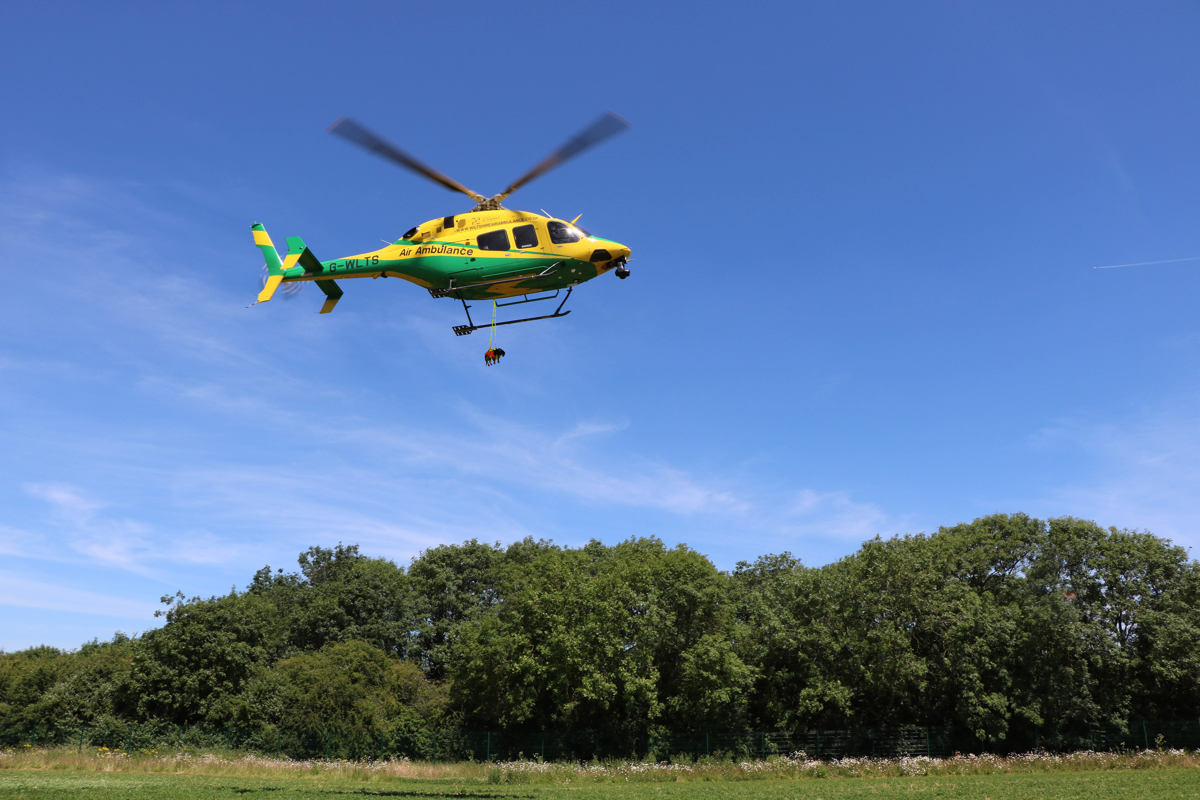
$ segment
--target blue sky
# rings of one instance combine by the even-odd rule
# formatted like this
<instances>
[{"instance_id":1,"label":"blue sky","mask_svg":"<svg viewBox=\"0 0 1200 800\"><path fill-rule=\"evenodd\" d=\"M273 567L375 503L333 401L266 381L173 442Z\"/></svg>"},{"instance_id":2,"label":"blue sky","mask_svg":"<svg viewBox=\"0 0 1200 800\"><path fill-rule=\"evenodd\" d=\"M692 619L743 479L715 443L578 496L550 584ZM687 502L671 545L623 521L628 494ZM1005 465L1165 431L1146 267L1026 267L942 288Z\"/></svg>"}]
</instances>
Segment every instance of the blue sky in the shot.
<instances>
[{"instance_id":1,"label":"blue sky","mask_svg":"<svg viewBox=\"0 0 1200 800\"><path fill-rule=\"evenodd\" d=\"M1096 266L1200 257L1198 6L1189 2L605 3L47 3L15 0L0 11L0 269L0 649L79 644L154 627L160 595L223 595L265 565L294 569L300 551L341 541L405 565L425 547L471 539L507 543L530 535L567 545L651 535L704 552L721 568L787 549L812 566L842 558L871 536L924 532L996 512L1079 517L1200 546L1200 260L1098 270ZM629 119L631 129L515 193L508 207L550 211L633 248L630 279L605 275L574 292L569 318L500 329L505 361L485 368L486 333L454 337L462 309L402 281L348 281L336 312L318 317L319 291L250 308L262 267L248 227L261 220L277 240L299 234L321 259L361 253L427 219L467 210L470 201L380 161L323 131L349 114L473 189L494 194L607 108Z\"/></svg>"}]
</instances>

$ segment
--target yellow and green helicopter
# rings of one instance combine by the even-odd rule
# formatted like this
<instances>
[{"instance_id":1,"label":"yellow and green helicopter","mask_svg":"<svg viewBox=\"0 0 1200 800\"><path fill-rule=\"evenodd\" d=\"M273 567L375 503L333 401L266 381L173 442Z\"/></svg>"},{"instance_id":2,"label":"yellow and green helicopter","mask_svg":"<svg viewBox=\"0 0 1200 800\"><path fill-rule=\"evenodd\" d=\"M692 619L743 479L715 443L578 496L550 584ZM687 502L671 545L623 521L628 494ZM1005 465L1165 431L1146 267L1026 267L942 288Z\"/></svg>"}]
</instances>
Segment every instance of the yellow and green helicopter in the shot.
<instances>
[{"instance_id":1,"label":"yellow and green helicopter","mask_svg":"<svg viewBox=\"0 0 1200 800\"><path fill-rule=\"evenodd\" d=\"M563 307L575 286L613 269L619 278L627 278L630 247L594 236L575 224L579 218L569 221L542 214L505 209L501 204L516 189L629 126L625 120L609 111L496 195L488 199L417 160L350 118L340 118L328 130L447 188L467 194L477 205L468 212L432 219L409 230L398 240L374 251L327 261L318 260L299 237L287 238L288 254L281 259L263 225L252 225L253 237L266 261L266 279L256 302L267 302L283 284L314 282L327 296L320 313L329 313L344 294L337 279L399 277L426 288L433 297L459 299L467 316L467 324L453 326L454 334L465 335L481 328L566 316ZM566 291L554 312L498 322L495 308L556 299ZM493 300L493 320L479 325L471 320L469 300Z\"/></svg>"}]
</instances>

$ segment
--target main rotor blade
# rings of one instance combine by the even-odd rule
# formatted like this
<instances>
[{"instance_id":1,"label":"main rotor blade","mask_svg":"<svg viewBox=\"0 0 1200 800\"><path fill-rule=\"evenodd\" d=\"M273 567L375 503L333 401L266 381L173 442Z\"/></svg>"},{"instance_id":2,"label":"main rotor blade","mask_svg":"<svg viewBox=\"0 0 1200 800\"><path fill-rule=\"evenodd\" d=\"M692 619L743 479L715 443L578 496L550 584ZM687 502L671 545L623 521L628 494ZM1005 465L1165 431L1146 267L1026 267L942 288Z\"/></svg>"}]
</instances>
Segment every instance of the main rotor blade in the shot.
<instances>
[{"instance_id":1,"label":"main rotor blade","mask_svg":"<svg viewBox=\"0 0 1200 800\"><path fill-rule=\"evenodd\" d=\"M501 202L520 187L602 141L629 127L629 123L617 114L609 111L579 133L513 183L504 191L492 198L497 203Z\"/></svg>"},{"instance_id":2,"label":"main rotor blade","mask_svg":"<svg viewBox=\"0 0 1200 800\"><path fill-rule=\"evenodd\" d=\"M424 176L449 189L464 193L478 203L486 200L483 196L467 188L451 178L424 164L352 119L347 117L342 117L333 123L327 130L363 147L380 156Z\"/></svg>"}]
</instances>

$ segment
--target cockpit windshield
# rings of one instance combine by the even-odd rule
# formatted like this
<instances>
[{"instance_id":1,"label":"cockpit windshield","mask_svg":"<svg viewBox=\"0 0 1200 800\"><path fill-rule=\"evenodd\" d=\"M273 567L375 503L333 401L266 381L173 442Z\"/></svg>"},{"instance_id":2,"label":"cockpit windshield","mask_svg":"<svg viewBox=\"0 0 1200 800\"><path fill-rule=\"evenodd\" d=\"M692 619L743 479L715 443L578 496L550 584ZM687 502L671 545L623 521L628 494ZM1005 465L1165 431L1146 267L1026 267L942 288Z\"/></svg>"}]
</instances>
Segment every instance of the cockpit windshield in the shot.
<instances>
[{"instance_id":1,"label":"cockpit windshield","mask_svg":"<svg viewBox=\"0 0 1200 800\"><path fill-rule=\"evenodd\" d=\"M552 243L557 244L562 244L578 242L583 238L591 235L574 225L556 220L550 220L547 224L548 232Z\"/></svg>"}]
</instances>

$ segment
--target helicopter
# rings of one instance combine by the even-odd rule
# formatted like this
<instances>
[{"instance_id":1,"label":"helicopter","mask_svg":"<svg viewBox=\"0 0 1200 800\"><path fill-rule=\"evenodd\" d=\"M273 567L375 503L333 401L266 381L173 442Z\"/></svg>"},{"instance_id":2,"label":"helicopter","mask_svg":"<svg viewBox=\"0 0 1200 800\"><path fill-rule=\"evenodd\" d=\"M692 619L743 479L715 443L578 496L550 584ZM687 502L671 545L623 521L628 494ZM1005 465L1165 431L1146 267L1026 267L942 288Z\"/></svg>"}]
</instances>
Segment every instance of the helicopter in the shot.
<instances>
[{"instance_id":1,"label":"helicopter","mask_svg":"<svg viewBox=\"0 0 1200 800\"><path fill-rule=\"evenodd\" d=\"M548 215L507 209L500 204L520 187L629 126L628 121L608 111L496 195L487 198L421 162L351 118L341 117L327 130L448 189L468 195L476 204L471 210L429 220L409 230L398 239L377 250L321 262L300 237L287 237L287 255L281 258L263 224L252 224L252 235L265 260L266 278L256 302L268 302L281 286L313 281L327 296L319 313L329 313L343 296L339 279L398 277L426 288L433 297L459 299L468 321L452 328L456 335L467 335L478 329L567 316L564 307L575 286L612 270L621 279L629 277L630 248L617 242L596 237L577 225L579 217L569 221ZM557 299L566 290L553 312L516 319L497 320L496 308ZM478 325L473 321L468 301L493 300L493 320Z\"/></svg>"}]
</instances>

